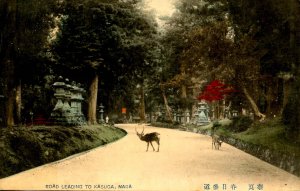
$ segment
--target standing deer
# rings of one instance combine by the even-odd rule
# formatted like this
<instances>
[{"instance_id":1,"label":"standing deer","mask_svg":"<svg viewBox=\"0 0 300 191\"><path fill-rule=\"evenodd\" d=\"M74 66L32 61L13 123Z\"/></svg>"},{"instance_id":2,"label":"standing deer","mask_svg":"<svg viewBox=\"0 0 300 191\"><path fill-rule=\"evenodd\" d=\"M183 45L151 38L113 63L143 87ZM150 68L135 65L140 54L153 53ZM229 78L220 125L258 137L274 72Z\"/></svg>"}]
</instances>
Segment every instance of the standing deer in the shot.
<instances>
[{"instance_id":1,"label":"standing deer","mask_svg":"<svg viewBox=\"0 0 300 191\"><path fill-rule=\"evenodd\" d=\"M214 134L212 136L212 150L214 146L215 148L215 149L219 150L220 146L221 148L222 141L221 141L219 136Z\"/></svg>"},{"instance_id":2,"label":"standing deer","mask_svg":"<svg viewBox=\"0 0 300 191\"><path fill-rule=\"evenodd\" d=\"M158 145L157 153L158 151L159 153L160 139L159 134L160 136L160 134L156 132L149 133L144 135L144 126L143 129L142 133L138 133L138 132L135 127L135 130L137 134L137 135L141 141L143 141L147 142L147 148L146 152L147 152L149 147L149 143L150 143L153 149L154 152L155 150L153 146L152 141L155 141Z\"/></svg>"},{"instance_id":3,"label":"standing deer","mask_svg":"<svg viewBox=\"0 0 300 191\"><path fill-rule=\"evenodd\" d=\"M218 122L216 123L212 126L211 132L212 142L212 149L214 148L218 150L220 149L218 148L220 148L223 141L221 140L219 136L215 134L216 130L220 125Z\"/></svg>"}]
</instances>

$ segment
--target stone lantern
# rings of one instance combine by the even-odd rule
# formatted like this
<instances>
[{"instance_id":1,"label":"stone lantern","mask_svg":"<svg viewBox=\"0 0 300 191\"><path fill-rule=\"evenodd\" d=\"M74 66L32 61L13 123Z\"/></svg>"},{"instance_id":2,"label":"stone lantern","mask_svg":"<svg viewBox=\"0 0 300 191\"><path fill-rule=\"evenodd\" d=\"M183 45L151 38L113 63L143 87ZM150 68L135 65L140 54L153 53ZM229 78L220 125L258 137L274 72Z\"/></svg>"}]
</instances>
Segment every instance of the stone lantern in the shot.
<instances>
[{"instance_id":1,"label":"stone lantern","mask_svg":"<svg viewBox=\"0 0 300 191\"><path fill-rule=\"evenodd\" d=\"M237 117L238 115L238 111L237 110L233 110L232 113L232 117Z\"/></svg>"},{"instance_id":2,"label":"stone lantern","mask_svg":"<svg viewBox=\"0 0 300 191\"><path fill-rule=\"evenodd\" d=\"M75 86L77 85L76 84L73 80L72 84L71 93L70 105L71 107L71 113L73 113L73 115L77 116L79 112L78 109L78 92L79 88Z\"/></svg>"},{"instance_id":3,"label":"stone lantern","mask_svg":"<svg viewBox=\"0 0 300 191\"><path fill-rule=\"evenodd\" d=\"M176 117L176 121L180 123L181 121L181 110L179 109L177 109Z\"/></svg>"},{"instance_id":4,"label":"stone lantern","mask_svg":"<svg viewBox=\"0 0 300 191\"><path fill-rule=\"evenodd\" d=\"M190 123L190 115L189 111L186 111L186 122L187 124Z\"/></svg>"},{"instance_id":5,"label":"stone lantern","mask_svg":"<svg viewBox=\"0 0 300 191\"><path fill-rule=\"evenodd\" d=\"M66 112L70 113L71 111L71 107L69 103L69 100L70 102L72 96L71 93L72 86L69 84L69 80L70 79L66 78L65 83L65 93L63 105L63 109L66 114Z\"/></svg>"},{"instance_id":6,"label":"stone lantern","mask_svg":"<svg viewBox=\"0 0 300 191\"><path fill-rule=\"evenodd\" d=\"M177 120L177 114L175 110L174 109L173 115L175 123Z\"/></svg>"},{"instance_id":7,"label":"stone lantern","mask_svg":"<svg viewBox=\"0 0 300 191\"><path fill-rule=\"evenodd\" d=\"M71 100L70 98L71 106L71 112L74 119L75 123L83 125L87 124L86 123L85 121L86 121L84 116L81 110L82 107L81 106L83 100L82 93L86 92L81 88L80 89L80 84L79 82L77 86L75 82L72 83L71 94Z\"/></svg>"},{"instance_id":8,"label":"stone lantern","mask_svg":"<svg viewBox=\"0 0 300 191\"><path fill-rule=\"evenodd\" d=\"M210 121L208 114L209 112L209 108L206 102L202 101L199 103L198 104L196 117L196 124L199 125L205 125L211 122Z\"/></svg>"},{"instance_id":9,"label":"stone lantern","mask_svg":"<svg viewBox=\"0 0 300 191\"><path fill-rule=\"evenodd\" d=\"M65 83L62 76L59 76L58 81L53 84L54 91L55 91L54 95L57 101L57 102L51 114L50 119L51 123L54 125L65 125L66 120L65 115L65 110L64 112L65 107L64 103L65 103L66 96Z\"/></svg>"},{"instance_id":10,"label":"stone lantern","mask_svg":"<svg viewBox=\"0 0 300 191\"><path fill-rule=\"evenodd\" d=\"M228 115L230 115L229 110L229 108L225 108L224 113L224 118L227 119L231 117Z\"/></svg>"},{"instance_id":11,"label":"stone lantern","mask_svg":"<svg viewBox=\"0 0 300 191\"><path fill-rule=\"evenodd\" d=\"M55 91L54 95L57 100L57 102L54 109L52 110L54 111L58 110L62 110L64 104L63 101L65 97L65 88L64 90L65 84L62 77L61 75L58 79L58 81L53 84L54 90Z\"/></svg>"},{"instance_id":12,"label":"stone lantern","mask_svg":"<svg viewBox=\"0 0 300 191\"><path fill-rule=\"evenodd\" d=\"M102 103L101 103L99 107L99 112L100 116L99 123L104 123L104 118L103 117L104 111L104 107Z\"/></svg>"},{"instance_id":13,"label":"stone lantern","mask_svg":"<svg viewBox=\"0 0 300 191\"><path fill-rule=\"evenodd\" d=\"M57 101L56 105L51 114L50 118L50 122L54 125L63 125L67 126L78 125L82 125L86 124L85 119L81 111L81 104L83 100L82 95L82 93L85 91L81 88L77 87L75 82L73 82L71 86L71 84L69 84L69 80L67 79L66 78L65 82L61 76L57 79L59 80L53 84L54 91L55 91L54 95Z\"/></svg>"}]
</instances>

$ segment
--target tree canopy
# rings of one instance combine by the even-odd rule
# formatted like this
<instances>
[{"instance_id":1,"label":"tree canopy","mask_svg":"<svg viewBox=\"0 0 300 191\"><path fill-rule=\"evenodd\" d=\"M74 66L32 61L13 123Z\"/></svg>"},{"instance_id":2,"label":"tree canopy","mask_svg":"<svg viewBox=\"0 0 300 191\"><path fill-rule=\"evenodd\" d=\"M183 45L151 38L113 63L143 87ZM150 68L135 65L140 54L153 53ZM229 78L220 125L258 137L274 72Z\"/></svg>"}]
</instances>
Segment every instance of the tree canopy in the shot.
<instances>
[{"instance_id":1,"label":"tree canopy","mask_svg":"<svg viewBox=\"0 0 300 191\"><path fill-rule=\"evenodd\" d=\"M136 4L132 2L106 1L87 1L81 2L67 1L66 6L67 7L62 18L61 29L54 45L54 49L56 53L58 62L56 67L73 71L72 77L87 83L87 79L92 79L95 74L100 75L100 89L104 89L101 93L102 101L108 102L107 107L112 108L119 109L123 106L132 107L132 92L138 83L143 83L144 79L152 75L154 71L153 68L158 64L160 48L158 42L154 39L157 39L156 24L153 18L147 15L137 8ZM124 100L121 104L116 102Z\"/></svg>"}]
</instances>

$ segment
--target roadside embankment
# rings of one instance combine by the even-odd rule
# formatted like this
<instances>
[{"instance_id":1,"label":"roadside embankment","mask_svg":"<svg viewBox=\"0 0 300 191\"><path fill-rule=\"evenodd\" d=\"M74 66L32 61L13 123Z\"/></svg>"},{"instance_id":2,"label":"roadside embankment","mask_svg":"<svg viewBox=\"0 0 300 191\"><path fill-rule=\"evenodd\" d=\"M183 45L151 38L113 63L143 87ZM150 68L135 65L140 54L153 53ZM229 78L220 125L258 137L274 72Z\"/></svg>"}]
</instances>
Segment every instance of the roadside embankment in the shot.
<instances>
[{"instance_id":1,"label":"roadside embankment","mask_svg":"<svg viewBox=\"0 0 300 191\"><path fill-rule=\"evenodd\" d=\"M96 125L94 126L72 127L48 126L20 127L16 128L4 128L0 129L0 178L8 176L28 169L65 158L71 155L92 149L99 146L104 145L117 140L126 135L124 130L112 126Z\"/></svg>"}]
</instances>

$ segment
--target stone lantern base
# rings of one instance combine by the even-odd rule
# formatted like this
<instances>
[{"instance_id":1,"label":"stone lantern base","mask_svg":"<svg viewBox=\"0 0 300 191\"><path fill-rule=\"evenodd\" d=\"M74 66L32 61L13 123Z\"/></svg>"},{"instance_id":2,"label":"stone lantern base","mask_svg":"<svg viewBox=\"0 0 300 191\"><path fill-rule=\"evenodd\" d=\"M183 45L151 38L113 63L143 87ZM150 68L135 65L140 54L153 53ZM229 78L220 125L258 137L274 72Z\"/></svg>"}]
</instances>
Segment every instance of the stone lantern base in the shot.
<instances>
[{"instance_id":1,"label":"stone lantern base","mask_svg":"<svg viewBox=\"0 0 300 191\"><path fill-rule=\"evenodd\" d=\"M51 125L71 126L78 126L87 125L86 120L83 114L74 114L69 111L55 110L51 113L51 116L49 120Z\"/></svg>"}]
</instances>

